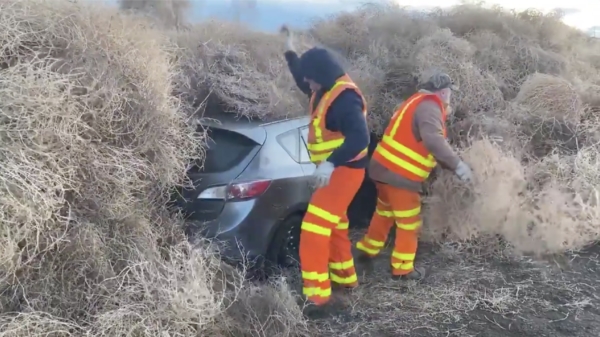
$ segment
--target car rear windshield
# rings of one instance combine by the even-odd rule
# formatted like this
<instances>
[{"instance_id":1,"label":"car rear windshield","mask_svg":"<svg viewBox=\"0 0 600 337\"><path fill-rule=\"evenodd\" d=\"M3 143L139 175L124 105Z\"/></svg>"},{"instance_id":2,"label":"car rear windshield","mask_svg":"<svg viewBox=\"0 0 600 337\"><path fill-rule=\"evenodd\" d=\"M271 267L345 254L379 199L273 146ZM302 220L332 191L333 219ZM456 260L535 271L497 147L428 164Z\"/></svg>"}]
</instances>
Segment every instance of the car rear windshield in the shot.
<instances>
[{"instance_id":1,"label":"car rear windshield","mask_svg":"<svg viewBox=\"0 0 600 337\"><path fill-rule=\"evenodd\" d=\"M229 170L240 163L258 144L252 140L238 133L227 130L215 128L208 128L208 146L206 150L206 155L203 167L200 171L197 166L192 169L197 172L212 173L223 172Z\"/></svg>"}]
</instances>

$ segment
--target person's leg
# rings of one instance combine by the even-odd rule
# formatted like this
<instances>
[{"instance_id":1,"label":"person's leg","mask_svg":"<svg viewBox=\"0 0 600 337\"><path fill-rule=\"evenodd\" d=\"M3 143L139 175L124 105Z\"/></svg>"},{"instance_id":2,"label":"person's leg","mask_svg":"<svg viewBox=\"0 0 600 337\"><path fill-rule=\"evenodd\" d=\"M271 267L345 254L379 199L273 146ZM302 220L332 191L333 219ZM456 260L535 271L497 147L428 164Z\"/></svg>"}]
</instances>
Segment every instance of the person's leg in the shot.
<instances>
[{"instance_id":1,"label":"person's leg","mask_svg":"<svg viewBox=\"0 0 600 337\"><path fill-rule=\"evenodd\" d=\"M418 234L422 223L421 216L421 204L420 195L416 192L396 188L392 188L388 192L396 225L396 238L391 260L392 270L392 277L397 278L403 277L414 279L419 279L425 276L423 270L419 268L415 269L414 262L418 244Z\"/></svg>"},{"instance_id":2,"label":"person's leg","mask_svg":"<svg viewBox=\"0 0 600 337\"><path fill-rule=\"evenodd\" d=\"M377 203L376 210L372 218L366 234L357 244L356 247L366 257L374 257L379 254L381 250L384 246L390 231L390 230L394 223L393 215L388 198L387 191L390 187L381 183L376 183L377 191Z\"/></svg>"},{"instance_id":3,"label":"person's leg","mask_svg":"<svg viewBox=\"0 0 600 337\"><path fill-rule=\"evenodd\" d=\"M339 224L332 232L329 269L330 271L331 282L339 286L347 288L353 288L358 285L358 281L351 251L351 243L348 235L349 221L345 213Z\"/></svg>"},{"instance_id":4,"label":"person's leg","mask_svg":"<svg viewBox=\"0 0 600 337\"><path fill-rule=\"evenodd\" d=\"M300 249L300 261L304 286L302 291L308 300L318 305L327 303L331 295L331 286L329 276L330 244L332 232L339 224L361 184L364 177L364 169L353 169L345 167L339 167L334 170L328 186L315 190L308 207L301 226ZM350 254L348 246L348 254L336 252L344 249L336 247L335 262L342 262Z\"/></svg>"}]
</instances>

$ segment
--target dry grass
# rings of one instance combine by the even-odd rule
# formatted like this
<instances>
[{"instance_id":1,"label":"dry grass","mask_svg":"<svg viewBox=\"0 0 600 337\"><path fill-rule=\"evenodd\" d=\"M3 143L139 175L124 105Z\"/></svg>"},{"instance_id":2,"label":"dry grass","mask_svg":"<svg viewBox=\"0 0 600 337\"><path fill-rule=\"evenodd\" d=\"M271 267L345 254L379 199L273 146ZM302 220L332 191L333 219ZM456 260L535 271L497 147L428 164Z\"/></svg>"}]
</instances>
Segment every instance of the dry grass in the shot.
<instances>
[{"instance_id":1,"label":"dry grass","mask_svg":"<svg viewBox=\"0 0 600 337\"><path fill-rule=\"evenodd\" d=\"M371 6L316 22L309 32L303 32L297 45L301 51L316 43L334 51L368 98L371 130L380 135L396 106L415 91L416 82L437 68L449 72L461 88L455 97L449 138L476 173L474 183L466 186L444 171L430 186L423 239L437 244L424 247L420 258L435 271L424 284L393 285L387 278L387 263L378 262L375 275L365 271L360 289L346 297L349 306L333 319L309 324L296 304L295 281L283 278L257 285L244 279L245 272L223 265L210 245L185 241L180 221L164 208L171 187L185 182L185 168L190 159L202 159L202 135L196 133L188 117L227 114L266 119L306 114L306 98L295 89L283 58L283 38L274 34L255 32L239 25L213 21L190 25L184 21L188 1L121 1L121 7L144 16L70 1L10 0L0 2L0 141L0 221L0 336L312 336L336 334L342 336L460 336L518 332L548 335L549 325L596 321L588 309L599 304L594 283L598 255L552 255L579 250L599 239L598 162L600 95L600 44L565 26L556 16L531 12L517 13L466 5L416 16L397 6ZM561 267L576 270L562 273L513 253L553 256ZM560 326L575 335L570 325Z\"/></svg>"},{"instance_id":2,"label":"dry grass","mask_svg":"<svg viewBox=\"0 0 600 337\"><path fill-rule=\"evenodd\" d=\"M185 240L178 220L168 215L164 206L172 187L183 182L188 161L201 155L202 142L180 109L180 101L172 95L176 68L173 62L175 49L163 32L154 28L144 19L124 15L113 9L67 1L13 0L0 3L0 40L3 46L0 56L1 194L0 261L0 336L256 336L299 336L307 333L299 308L289 307L287 314L279 312L283 301L257 295L257 288L244 285L243 271L225 268L214 252L202 245L194 247ZM249 308L262 309L250 323L239 314ZM284 284L261 287L263 293L280 292Z\"/></svg>"}]
</instances>

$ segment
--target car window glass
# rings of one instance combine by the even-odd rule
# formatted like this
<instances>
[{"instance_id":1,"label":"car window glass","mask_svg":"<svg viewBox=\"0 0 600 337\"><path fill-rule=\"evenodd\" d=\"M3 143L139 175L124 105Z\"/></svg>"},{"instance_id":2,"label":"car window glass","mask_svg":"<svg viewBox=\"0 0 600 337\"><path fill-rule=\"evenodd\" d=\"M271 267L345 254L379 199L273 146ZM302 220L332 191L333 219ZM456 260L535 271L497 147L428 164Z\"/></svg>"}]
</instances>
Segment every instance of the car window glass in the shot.
<instances>
[{"instance_id":1,"label":"car window glass","mask_svg":"<svg viewBox=\"0 0 600 337\"><path fill-rule=\"evenodd\" d=\"M300 129L300 133L302 137L302 142L300 150L300 163L311 163L310 158L307 147L308 141L308 127L306 126L301 128Z\"/></svg>"},{"instance_id":2,"label":"car window glass","mask_svg":"<svg viewBox=\"0 0 600 337\"><path fill-rule=\"evenodd\" d=\"M299 131L296 129L293 130L289 131L277 136L277 141L284 149L293 160L300 163L300 138Z\"/></svg>"}]
</instances>

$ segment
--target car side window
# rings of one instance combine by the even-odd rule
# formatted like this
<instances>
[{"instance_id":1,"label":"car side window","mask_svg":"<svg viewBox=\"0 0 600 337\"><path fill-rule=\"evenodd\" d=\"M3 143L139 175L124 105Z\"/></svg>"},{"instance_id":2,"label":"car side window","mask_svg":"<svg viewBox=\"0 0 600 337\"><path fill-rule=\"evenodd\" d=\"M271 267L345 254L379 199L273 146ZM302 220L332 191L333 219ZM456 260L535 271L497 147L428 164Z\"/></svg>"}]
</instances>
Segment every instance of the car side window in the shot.
<instances>
[{"instance_id":1,"label":"car side window","mask_svg":"<svg viewBox=\"0 0 600 337\"><path fill-rule=\"evenodd\" d=\"M300 134L298 129L293 129L277 136L277 141L294 161L299 162L301 161L301 150L300 146L301 146Z\"/></svg>"},{"instance_id":2,"label":"car side window","mask_svg":"<svg viewBox=\"0 0 600 337\"><path fill-rule=\"evenodd\" d=\"M307 148L308 140L308 126L305 126L300 128L300 132L302 140L302 142L300 150L300 163L311 163L310 158L310 156Z\"/></svg>"}]
</instances>

